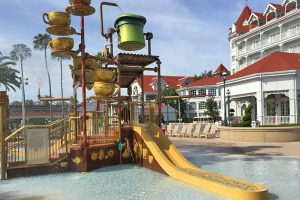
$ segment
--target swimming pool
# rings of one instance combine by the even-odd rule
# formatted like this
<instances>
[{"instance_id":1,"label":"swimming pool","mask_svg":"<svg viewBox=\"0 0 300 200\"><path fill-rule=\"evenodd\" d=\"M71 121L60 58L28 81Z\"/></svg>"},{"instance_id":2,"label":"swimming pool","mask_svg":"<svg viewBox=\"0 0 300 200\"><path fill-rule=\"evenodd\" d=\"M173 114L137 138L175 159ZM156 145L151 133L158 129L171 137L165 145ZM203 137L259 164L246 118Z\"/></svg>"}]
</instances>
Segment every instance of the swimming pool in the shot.
<instances>
[{"instance_id":1,"label":"swimming pool","mask_svg":"<svg viewBox=\"0 0 300 200\"><path fill-rule=\"evenodd\" d=\"M194 200L221 200L223 198L178 181L159 173L153 172L147 169L132 165L122 165L113 167L103 168L86 174L78 173L71 173L13 179L5 181L0 181L0 200L4 199L26 197L30 196L38 198L40 196L48 196L48 199L71 200L127 199L132 200L136 199L175 200L193 199ZM212 171L266 185L269 188L271 199L277 199L292 200L297 199L300 195L300 159L292 158L270 157L261 157L226 154L202 154L200 150L195 146L185 146L179 148L186 157L190 161L206 170Z\"/></svg>"}]
</instances>

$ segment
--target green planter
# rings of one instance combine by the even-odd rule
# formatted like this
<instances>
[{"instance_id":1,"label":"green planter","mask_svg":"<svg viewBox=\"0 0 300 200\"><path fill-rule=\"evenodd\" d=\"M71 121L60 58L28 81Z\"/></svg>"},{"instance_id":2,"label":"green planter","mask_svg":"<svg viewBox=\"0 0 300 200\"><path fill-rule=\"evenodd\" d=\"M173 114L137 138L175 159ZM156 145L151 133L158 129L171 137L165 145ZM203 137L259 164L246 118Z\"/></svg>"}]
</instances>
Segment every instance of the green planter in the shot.
<instances>
[{"instance_id":1,"label":"green planter","mask_svg":"<svg viewBox=\"0 0 300 200\"><path fill-rule=\"evenodd\" d=\"M144 25L146 22L146 18L142 16L138 15L130 14L125 14L121 16L115 21L115 27L118 31L118 48L122 50L129 51L134 51L142 49L145 47L145 42L143 30Z\"/></svg>"}]
</instances>

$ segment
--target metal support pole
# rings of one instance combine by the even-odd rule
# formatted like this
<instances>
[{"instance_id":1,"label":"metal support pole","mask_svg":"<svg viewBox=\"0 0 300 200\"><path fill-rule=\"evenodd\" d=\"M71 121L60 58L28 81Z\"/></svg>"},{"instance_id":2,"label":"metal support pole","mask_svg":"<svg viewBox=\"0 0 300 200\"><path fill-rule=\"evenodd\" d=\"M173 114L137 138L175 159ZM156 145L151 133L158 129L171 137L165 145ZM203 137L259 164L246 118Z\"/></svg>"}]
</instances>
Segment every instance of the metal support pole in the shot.
<instances>
[{"instance_id":1,"label":"metal support pole","mask_svg":"<svg viewBox=\"0 0 300 200\"><path fill-rule=\"evenodd\" d=\"M228 98L227 102L228 106L228 126L230 126L230 99L228 95L227 99Z\"/></svg>"},{"instance_id":2,"label":"metal support pole","mask_svg":"<svg viewBox=\"0 0 300 200\"><path fill-rule=\"evenodd\" d=\"M157 98L158 100L158 126L161 127L162 120L161 103L161 93L162 95L161 86L161 61L159 60L156 62L158 70L157 72L158 80L158 94L157 92L158 98Z\"/></svg>"},{"instance_id":3,"label":"metal support pole","mask_svg":"<svg viewBox=\"0 0 300 200\"><path fill-rule=\"evenodd\" d=\"M81 30L81 42L80 46L81 54L81 73L82 91L82 121L83 141L82 145L83 151L83 171L87 171L87 138L86 119L86 86L85 67L85 43L84 22L84 18L85 17L81 16L81 20L80 24Z\"/></svg>"},{"instance_id":4,"label":"metal support pole","mask_svg":"<svg viewBox=\"0 0 300 200\"><path fill-rule=\"evenodd\" d=\"M7 177L7 158L5 148L5 138L7 134L7 113L8 99L5 91L1 91L0 94L0 137L1 143L0 141L1 160L1 176L1 180L5 180Z\"/></svg>"},{"instance_id":5,"label":"metal support pole","mask_svg":"<svg viewBox=\"0 0 300 200\"><path fill-rule=\"evenodd\" d=\"M119 138L119 142L122 142L122 137L121 120L121 116L122 118L121 111L121 88L118 93L118 106L117 106L119 111L118 112L118 122ZM121 67L119 64L117 67L117 83L120 87L121 85ZM120 153L120 158L119 156L120 162L121 165L123 161L121 151Z\"/></svg>"},{"instance_id":6,"label":"metal support pole","mask_svg":"<svg viewBox=\"0 0 300 200\"><path fill-rule=\"evenodd\" d=\"M179 117L178 121L181 123L182 122L181 115L181 108L180 101L180 97L178 97L178 111Z\"/></svg>"},{"instance_id":7,"label":"metal support pole","mask_svg":"<svg viewBox=\"0 0 300 200\"><path fill-rule=\"evenodd\" d=\"M169 124L169 104L167 102L167 124Z\"/></svg>"},{"instance_id":8,"label":"metal support pole","mask_svg":"<svg viewBox=\"0 0 300 200\"><path fill-rule=\"evenodd\" d=\"M227 119L226 104L226 93L225 89L226 90L225 86L226 78L223 78L224 89L224 125L227 126Z\"/></svg>"},{"instance_id":9,"label":"metal support pole","mask_svg":"<svg viewBox=\"0 0 300 200\"><path fill-rule=\"evenodd\" d=\"M141 78L141 84L142 92L141 101L142 105L141 108L142 106L141 111L141 118L138 119L141 120L139 123L144 123L145 121L145 110L144 112L145 106L145 99L144 95L145 97L144 93L145 95L144 88L144 74L142 71Z\"/></svg>"},{"instance_id":10,"label":"metal support pole","mask_svg":"<svg viewBox=\"0 0 300 200\"><path fill-rule=\"evenodd\" d=\"M78 117L77 104L77 89L75 86L73 89L73 113L74 117ZM76 120L74 120L74 136L75 142L77 145L78 139L78 121Z\"/></svg>"}]
</instances>

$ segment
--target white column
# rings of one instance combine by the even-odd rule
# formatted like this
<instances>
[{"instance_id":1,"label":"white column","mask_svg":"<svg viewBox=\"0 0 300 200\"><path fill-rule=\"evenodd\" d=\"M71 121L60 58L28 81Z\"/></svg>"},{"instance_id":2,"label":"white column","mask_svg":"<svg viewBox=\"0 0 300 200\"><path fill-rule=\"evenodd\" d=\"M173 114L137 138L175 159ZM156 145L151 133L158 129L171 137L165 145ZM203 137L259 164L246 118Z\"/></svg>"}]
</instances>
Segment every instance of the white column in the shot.
<instances>
[{"instance_id":1,"label":"white column","mask_svg":"<svg viewBox=\"0 0 300 200\"><path fill-rule=\"evenodd\" d=\"M289 99L290 115L290 123L296 123L296 108L295 103L296 105L295 93L295 89L291 89L290 91L289 89Z\"/></svg>"},{"instance_id":2,"label":"white column","mask_svg":"<svg viewBox=\"0 0 300 200\"><path fill-rule=\"evenodd\" d=\"M260 125L263 125L264 109L264 98L262 88L262 77L260 77L260 81L257 83L259 83L259 87L258 87L259 89L256 94L257 106L256 104L257 114L257 119L260 123Z\"/></svg>"}]
</instances>

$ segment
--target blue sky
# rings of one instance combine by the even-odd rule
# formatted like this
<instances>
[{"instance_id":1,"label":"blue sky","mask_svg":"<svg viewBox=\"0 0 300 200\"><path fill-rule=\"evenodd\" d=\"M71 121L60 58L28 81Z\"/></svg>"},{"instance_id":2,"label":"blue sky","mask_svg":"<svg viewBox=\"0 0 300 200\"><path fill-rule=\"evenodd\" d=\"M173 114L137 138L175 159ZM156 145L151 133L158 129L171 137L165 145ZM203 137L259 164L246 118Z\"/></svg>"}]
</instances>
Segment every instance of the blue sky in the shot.
<instances>
[{"instance_id":1,"label":"blue sky","mask_svg":"<svg viewBox=\"0 0 300 200\"><path fill-rule=\"evenodd\" d=\"M144 31L148 31L153 32L154 36L152 44L152 53L160 56L162 63L162 75L175 75L192 76L195 74L199 74L205 70L213 70L222 62L225 66L229 68L229 42L227 38L228 29L232 23L236 21L245 4L246 0L134 0L112 1L118 3L125 13L133 13L145 16L147 20ZM0 0L0 23L2 28L0 30L0 50L4 55L8 55L14 43L23 43L32 48L32 43L33 37L39 33L44 33L47 26L43 23L42 14L46 12L57 11L63 11L68 5L68 0ZM25 87L26 93L26 99L32 99L36 100L38 85L45 96L48 92L48 82L44 64L43 53L32 49L33 53L32 57L25 61L24 66L25 76L29 78L29 85ZM96 8L96 12L93 16L86 17L86 40L87 51L92 54L102 50L107 43L101 36L100 32L99 1L92 0L92 5ZM59 63L49 58L49 65L52 82L52 86L53 96L60 96L60 78ZM69 67L70 61L64 61L63 79L64 83L65 96L72 96L72 82ZM121 13L120 9L105 7L105 27L113 26L114 21ZM264 12L269 1L267 0L249 0L248 4L255 12ZM9 92L11 101L21 99L21 89L16 92ZM72 19L72 26L78 30L79 26L79 17L74 16ZM72 36L75 40L75 48L79 43L79 38L76 36ZM272 3L282 3L284 0L273 0ZM20 70L19 62L14 68ZM143 50L138 53L147 53Z\"/></svg>"}]
</instances>

